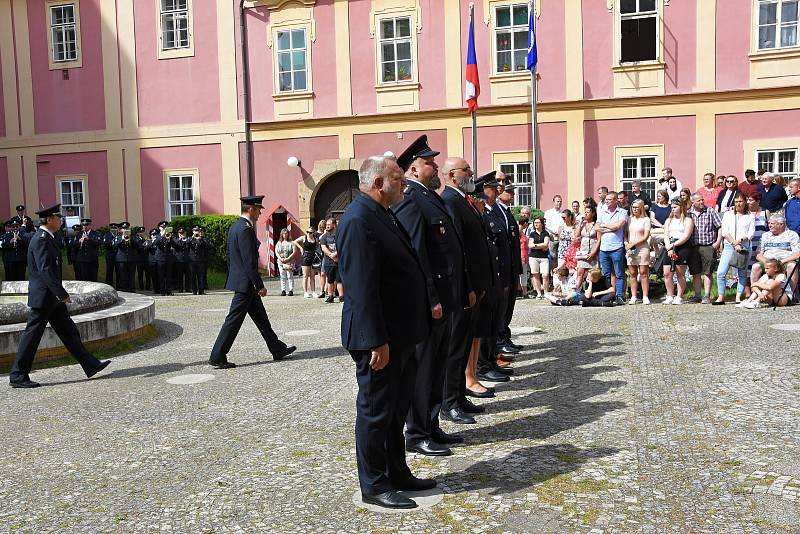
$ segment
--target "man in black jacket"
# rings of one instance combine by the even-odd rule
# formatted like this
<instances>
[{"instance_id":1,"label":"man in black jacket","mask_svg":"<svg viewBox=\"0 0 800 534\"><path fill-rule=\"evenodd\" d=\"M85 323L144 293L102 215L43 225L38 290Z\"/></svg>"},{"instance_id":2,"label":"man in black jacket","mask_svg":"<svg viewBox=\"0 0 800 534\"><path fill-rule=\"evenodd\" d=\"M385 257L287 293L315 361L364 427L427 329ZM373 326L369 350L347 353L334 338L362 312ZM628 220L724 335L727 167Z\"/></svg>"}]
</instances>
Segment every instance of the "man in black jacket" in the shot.
<instances>
[{"instance_id":1,"label":"man in black jacket","mask_svg":"<svg viewBox=\"0 0 800 534\"><path fill-rule=\"evenodd\" d=\"M497 342L497 353L510 357L520 351L523 347L512 342L511 337L510 323L513 317L516 299L521 289L519 276L522 272L519 226L510 209L513 203L515 187L503 173L498 171L495 176L499 184L497 204L506 221L506 225L510 246L512 278L510 282L509 295L506 308L504 325Z\"/></svg>"},{"instance_id":2,"label":"man in black jacket","mask_svg":"<svg viewBox=\"0 0 800 534\"><path fill-rule=\"evenodd\" d=\"M117 290L125 292L134 292L132 271L135 269L135 257L136 253L131 236L130 224L127 220L119 224L120 232L114 243L116 254L115 258L117 281Z\"/></svg>"},{"instance_id":3,"label":"man in black jacket","mask_svg":"<svg viewBox=\"0 0 800 534\"><path fill-rule=\"evenodd\" d=\"M398 157L398 164L404 171L407 184L403 199L392 208L403 228L407 231L425 273L429 299L435 312L431 334L416 347L417 374L414 394L406 425L406 446L409 451L427 455L448 455L452 452L445 444L454 442L440 430L438 418L442 404L445 371L451 340L452 321L454 314L474 304L475 296L467 287L470 283L465 267L463 246L444 203L436 191L441 185L434 157L440 153L428 147L427 136L423 135ZM474 419L458 405L440 414L447 420L465 423L475 423Z\"/></svg>"},{"instance_id":4,"label":"man in black jacket","mask_svg":"<svg viewBox=\"0 0 800 534\"><path fill-rule=\"evenodd\" d=\"M25 280L25 276L27 261L28 242L32 234L25 232L17 218L10 219L9 231L3 237L1 242L6 278L7 281L21 281Z\"/></svg>"},{"instance_id":5,"label":"man in black jacket","mask_svg":"<svg viewBox=\"0 0 800 534\"><path fill-rule=\"evenodd\" d=\"M263 209L262 203L264 195L241 197L241 216L230 228L228 236L228 274L225 287L234 293L230 308L210 355L209 364L218 369L225 369L237 367L234 363L227 360L227 355L240 329L246 315L249 315L261 333L274 360L279 361L296 350L296 346L288 346L280 340L272 328L261 298L268 294L258 270L258 249L260 245L255 233L254 226L260 216Z\"/></svg>"},{"instance_id":6,"label":"man in black jacket","mask_svg":"<svg viewBox=\"0 0 800 534\"><path fill-rule=\"evenodd\" d=\"M111 361L100 361L89 352L82 343L76 326L70 317L66 307L71 301L58 276L58 265L61 260L60 253L54 239L54 234L61 226L60 204L37 212L43 221L42 226L33 236L28 250L29 278L28 303L30 310L26 327L21 339L10 374L10 385L15 388L34 388L41 385L29 379L34 357L48 322L62 341L65 347L79 363L88 378L93 377L107 366Z\"/></svg>"},{"instance_id":7,"label":"man in black jacket","mask_svg":"<svg viewBox=\"0 0 800 534\"><path fill-rule=\"evenodd\" d=\"M149 290L151 289L148 265L148 259L149 255L148 248L148 242L144 235L145 228L141 226L137 226L132 229L132 237L133 249L135 253L134 258L134 262L131 275L132 280L131 285L135 290L137 277L138 279L138 287L140 291Z\"/></svg>"},{"instance_id":8,"label":"man in black jacket","mask_svg":"<svg viewBox=\"0 0 800 534\"><path fill-rule=\"evenodd\" d=\"M108 232L103 237L103 241L102 241L105 254L106 268L105 279L105 283L110 286L114 287L114 276L116 268L115 262L116 254L115 242L118 234L119 225L116 223L110 223Z\"/></svg>"},{"instance_id":9,"label":"man in black jacket","mask_svg":"<svg viewBox=\"0 0 800 534\"><path fill-rule=\"evenodd\" d=\"M204 228L196 224L193 228L193 234L188 243L189 252L191 289L193 294L198 294L203 295L207 287L207 268L212 246L211 242L204 236Z\"/></svg>"},{"instance_id":10,"label":"man in black jacket","mask_svg":"<svg viewBox=\"0 0 800 534\"><path fill-rule=\"evenodd\" d=\"M102 239L99 233L91 229L92 219L86 218L81 220L81 227L73 237L70 243L73 260L75 267L76 280L96 282L98 279L98 254Z\"/></svg>"},{"instance_id":11,"label":"man in black jacket","mask_svg":"<svg viewBox=\"0 0 800 534\"><path fill-rule=\"evenodd\" d=\"M175 250L174 281L174 287L177 292L181 293L189 291L191 285L189 279L189 240L186 234L185 228L180 227L177 231L177 236Z\"/></svg>"},{"instance_id":12,"label":"man in black jacket","mask_svg":"<svg viewBox=\"0 0 800 534\"><path fill-rule=\"evenodd\" d=\"M169 227L167 221L161 221L158 225L159 233L153 240L151 247L155 247L155 258L157 266L157 276L159 283L159 291L162 296L171 296L174 279L173 271L175 258L174 249L176 242L173 233L172 227Z\"/></svg>"},{"instance_id":13,"label":"man in black jacket","mask_svg":"<svg viewBox=\"0 0 800 534\"><path fill-rule=\"evenodd\" d=\"M363 502L389 508L415 508L417 503L398 492L431 489L437 482L414 477L406 463L403 430L416 375L415 345L429 336L431 315L438 315L428 301L426 276L405 231L388 208L402 199L404 182L402 170L391 158L371 157L365 160L359 172L359 187L362 193L350 205L342 217L337 235L340 272L346 291L341 324L342 343L355 362L358 387L355 433L359 482Z\"/></svg>"}]
</instances>

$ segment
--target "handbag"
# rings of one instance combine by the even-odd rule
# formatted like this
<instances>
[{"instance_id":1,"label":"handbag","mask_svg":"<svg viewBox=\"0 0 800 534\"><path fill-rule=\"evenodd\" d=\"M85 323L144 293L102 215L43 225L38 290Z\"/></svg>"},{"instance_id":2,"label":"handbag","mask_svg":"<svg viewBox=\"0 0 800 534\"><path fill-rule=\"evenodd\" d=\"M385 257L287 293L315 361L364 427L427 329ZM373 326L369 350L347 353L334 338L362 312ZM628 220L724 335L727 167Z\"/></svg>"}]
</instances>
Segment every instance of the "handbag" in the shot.
<instances>
[{"instance_id":1,"label":"handbag","mask_svg":"<svg viewBox=\"0 0 800 534\"><path fill-rule=\"evenodd\" d=\"M312 263L312 267L314 270L318 270L321 268L322 262L323 260L321 255L319 252L315 252L314 258Z\"/></svg>"},{"instance_id":2,"label":"handbag","mask_svg":"<svg viewBox=\"0 0 800 534\"><path fill-rule=\"evenodd\" d=\"M734 253L730 261L729 266L736 269L745 269L748 263L750 251L742 246L742 250L737 252L734 248ZM734 213L734 239L736 239L736 232L737 228L736 219L736 213Z\"/></svg>"},{"instance_id":3,"label":"handbag","mask_svg":"<svg viewBox=\"0 0 800 534\"><path fill-rule=\"evenodd\" d=\"M661 244L660 244L655 254L651 269L653 272L660 273L662 272L664 266L667 262L668 257L666 248Z\"/></svg>"}]
</instances>

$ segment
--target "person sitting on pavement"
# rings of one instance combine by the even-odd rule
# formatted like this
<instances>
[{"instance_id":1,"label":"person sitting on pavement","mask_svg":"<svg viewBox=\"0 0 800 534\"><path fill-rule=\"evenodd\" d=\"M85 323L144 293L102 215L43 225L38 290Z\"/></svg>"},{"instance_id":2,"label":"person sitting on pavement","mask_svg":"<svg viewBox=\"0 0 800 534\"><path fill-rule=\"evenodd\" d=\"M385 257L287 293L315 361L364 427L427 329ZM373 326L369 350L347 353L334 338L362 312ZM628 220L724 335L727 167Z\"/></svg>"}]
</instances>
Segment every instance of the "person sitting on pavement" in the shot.
<instances>
[{"instance_id":1,"label":"person sitting on pavement","mask_svg":"<svg viewBox=\"0 0 800 534\"><path fill-rule=\"evenodd\" d=\"M693 234L694 226L692 218L687 215L679 199L674 199L671 203L671 213L664 226L666 231L664 241L666 250L671 260L664 265L663 275L667 294L662 304L673 304L677 305L682 304L682 296L686 288L686 271L691 250L690 240ZM673 272L677 272L677 294L673 278Z\"/></svg>"},{"instance_id":2,"label":"person sitting on pavement","mask_svg":"<svg viewBox=\"0 0 800 534\"><path fill-rule=\"evenodd\" d=\"M552 305L567 306L577 304L580 300L580 294L577 289L578 287L577 280L574 274L570 275L569 269L565 266L560 266L555 272L553 293L544 296Z\"/></svg>"},{"instance_id":3,"label":"person sitting on pavement","mask_svg":"<svg viewBox=\"0 0 800 534\"><path fill-rule=\"evenodd\" d=\"M762 265L767 259L777 259L782 263L787 274L790 279L790 285L796 294L798 275L795 265L800 256L800 238L796 232L787 229L784 216L777 214L771 214L768 225L771 232L763 233L757 256L758 263L753 265L751 273L751 284L759 280L764 273Z\"/></svg>"},{"instance_id":4,"label":"person sitting on pavement","mask_svg":"<svg viewBox=\"0 0 800 534\"><path fill-rule=\"evenodd\" d=\"M751 285L752 292L750 297L746 300L736 305L738 307L744 307L750 309L755 309L763 305L768 306L774 305L778 307L782 307L787 305L792 301L793 295L793 291L790 284L786 284L787 279L784 270L784 264L780 261L776 259L767 259L764 263L764 274L755 282Z\"/></svg>"},{"instance_id":5,"label":"person sitting on pavement","mask_svg":"<svg viewBox=\"0 0 800 534\"><path fill-rule=\"evenodd\" d=\"M581 301L581 305L586 307L613 306L615 302L615 289L603 275L602 271L598 268L594 268L589 271L588 278L588 286Z\"/></svg>"}]
</instances>

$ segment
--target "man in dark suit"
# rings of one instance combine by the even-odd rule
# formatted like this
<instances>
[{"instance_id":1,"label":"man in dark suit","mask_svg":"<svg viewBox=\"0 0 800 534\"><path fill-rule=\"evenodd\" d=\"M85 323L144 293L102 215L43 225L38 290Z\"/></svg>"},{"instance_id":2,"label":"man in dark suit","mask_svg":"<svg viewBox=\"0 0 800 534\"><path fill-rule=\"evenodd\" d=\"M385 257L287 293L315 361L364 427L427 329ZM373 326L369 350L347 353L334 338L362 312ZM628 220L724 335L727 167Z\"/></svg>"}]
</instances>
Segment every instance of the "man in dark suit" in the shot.
<instances>
[{"instance_id":1,"label":"man in dark suit","mask_svg":"<svg viewBox=\"0 0 800 534\"><path fill-rule=\"evenodd\" d=\"M176 291L180 293L189 292L191 284L189 280L189 240L187 236L185 228L178 228L176 241L175 252L174 277L174 286Z\"/></svg>"},{"instance_id":2,"label":"man in dark suit","mask_svg":"<svg viewBox=\"0 0 800 534\"><path fill-rule=\"evenodd\" d=\"M471 308L456 312L453 321L450 350L444 390L443 407L445 411L458 407L470 409L473 405L465 395L481 398L494 397L494 392L477 382L468 388L465 377L465 372L472 356L474 365L478 355L480 340L487 328L478 321L488 315L489 297L496 282L492 267L491 252L482 217L466 195L476 190L471 178L474 172L463 158L447 158L442 169L445 185L441 196L464 246L466 266L470 276L471 289L476 295L476 304Z\"/></svg>"},{"instance_id":3,"label":"man in dark suit","mask_svg":"<svg viewBox=\"0 0 800 534\"><path fill-rule=\"evenodd\" d=\"M193 294L198 294L203 295L207 287L207 267L212 248L212 244L204 235L204 228L196 224L193 228L193 233L192 237L189 241L189 252L191 289Z\"/></svg>"},{"instance_id":4,"label":"man in dark suit","mask_svg":"<svg viewBox=\"0 0 800 534\"><path fill-rule=\"evenodd\" d=\"M176 242L173 233L172 227L169 227L167 221L161 221L158 225L159 233L153 240L151 246L155 248L155 259L157 266L157 278L159 282L159 287L158 291L163 296L172 296L174 258L175 260L174 249Z\"/></svg>"},{"instance_id":5,"label":"man in dark suit","mask_svg":"<svg viewBox=\"0 0 800 534\"><path fill-rule=\"evenodd\" d=\"M258 271L258 249L260 245L255 233L254 226L261 214L264 195L241 197L241 217L231 226L228 236L228 274L225 287L234 293L229 312L220 331L211 353L209 364L218 369L236 368L235 363L227 361L227 355L240 329L246 315L249 315L258 328L268 347L275 361L279 361L296 350L296 346L288 346L280 340L272 328L261 298L268 294Z\"/></svg>"},{"instance_id":6,"label":"man in dark suit","mask_svg":"<svg viewBox=\"0 0 800 534\"><path fill-rule=\"evenodd\" d=\"M131 285L135 289L137 276L138 278L138 287L140 291L150 290L150 277L147 263L148 257L148 243L144 235L145 228L141 226L137 226L132 229L132 240L135 260L131 274L132 281Z\"/></svg>"},{"instance_id":7,"label":"man in dark suit","mask_svg":"<svg viewBox=\"0 0 800 534\"><path fill-rule=\"evenodd\" d=\"M511 337L510 323L513 317L516 299L520 289L519 276L522 272L522 265L520 243L519 226L509 207L513 204L515 188L506 175L498 170L496 178L500 185L496 204L500 209L506 221L506 227L510 244L512 277L510 284L507 302L504 326L499 336L497 350L505 358L511 360L523 347L512 342Z\"/></svg>"},{"instance_id":8,"label":"man in dark suit","mask_svg":"<svg viewBox=\"0 0 800 534\"><path fill-rule=\"evenodd\" d=\"M8 281L24 281L25 277L28 247L30 238L33 234L25 232L17 218L13 218L9 221L10 225L9 231L2 238L2 248L6 279Z\"/></svg>"},{"instance_id":9,"label":"man in dark suit","mask_svg":"<svg viewBox=\"0 0 800 534\"><path fill-rule=\"evenodd\" d=\"M11 219L12 221L16 220L19 224L22 232L28 233L32 233L36 230L33 223L32 219L26 215L26 209L24 205L16 205L16 211L17 215Z\"/></svg>"},{"instance_id":10,"label":"man in dark suit","mask_svg":"<svg viewBox=\"0 0 800 534\"><path fill-rule=\"evenodd\" d=\"M416 346L417 372L413 399L406 423L406 447L408 451L426 455L441 456L453 453L445 444L455 443L441 431L438 421L442 404L445 372L451 340L452 319L455 313L474 305L475 295L468 290L469 277L465 269L463 246L443 202L436 191L441 185L434 157L440 153L428 147L427 136L423 135L408 147L397 159L398 164L404 171L407 184L403 199L391 208L408 235L426 275L428 298L435 311L431 334ZM465 423L475 423L474 419L458 405L440 414L444 419Z\"/></svg>"},{"instance_id":11,"label":"man in dark suit","mask_svg":"<svg viewBox=\"0 0 800 534\"><path fill-rule=\"evenodd\" d=\"M28 251L28 270L29 278L28 305L31 309L10 374L10 385L15 388L34 388L41 385L31 380L29 376L37 349L48 322L62 341L65 347L79 363L88 378L93 377L107 366L111 361L100 361L89 352L82 343L76 325L69 316L66 306L70 301L69 295L64 289L58 276L58 264L61 260L59 251L54 239L54 234L61 226L60 204L37 212L43 221L41 226L32 239Z\"/></svg>"},{"instance_id":12,"label":"man in dark suit","mask_svg":"<svg viewBox=\"0 0 800 534\"><path fill-rule=\"evenodd\" d=\"M98 254L102 239L99 233L91 229L92 220L88 218L81 219L81 226L80 230L76 232L71 241L70 246L75 267L76 280L96 282L98 279Z\"/></svg>"},{"instance_id":13,"label":"man in dark suit","mask_svg":"<svg viewBox=\"0 0 800 534\"><path fill-rule=\"evenodd\" d=\"M405 182L401 168L391 158L370 157L363 163L359 172L359 188L363 193L352 202L343 216L337 234L340 274L347 290L342 315L341 329L343 346L349 351L356 365L356 376L359 388L356 403L355 439L359 480L363 502L389 508L415 508L417 503L398 492L431 489L437 484L433 479L419 479L413 476L406 462L403 429L416 376L415 345L430 334L430 317L435 312L429 303L425 274L405 231L388 208L402 199Z\"/></svg>"},{"instance_id":14,"label":"man in dark suit","mask_svg":"<svg viewBox=\"0 0 800 534\"><path fill-rule=\"evenodd\" d=\"M103 237L103 246L105 253L106 266L105 281L106 285L114 286L114 275L116 268L115 264L116 250L114 243L115 243L117 237L119 225L116 223L109 223L109 230Z\"/></svg>"},{"instance_id":15,"label":"man in dark suit","mask_svg":"<svg viewBox=\"0 0 800 534\"><path fill-rule=\"evenodd\" d=\"M125 292L134 292L133 281L132 268L134 268L135 256L136 254L131 236L130 223L124 220L119 226L121 231L114 242L116 253L115 259L117 282L117 290Z\"/></svg>"}]
</instances>

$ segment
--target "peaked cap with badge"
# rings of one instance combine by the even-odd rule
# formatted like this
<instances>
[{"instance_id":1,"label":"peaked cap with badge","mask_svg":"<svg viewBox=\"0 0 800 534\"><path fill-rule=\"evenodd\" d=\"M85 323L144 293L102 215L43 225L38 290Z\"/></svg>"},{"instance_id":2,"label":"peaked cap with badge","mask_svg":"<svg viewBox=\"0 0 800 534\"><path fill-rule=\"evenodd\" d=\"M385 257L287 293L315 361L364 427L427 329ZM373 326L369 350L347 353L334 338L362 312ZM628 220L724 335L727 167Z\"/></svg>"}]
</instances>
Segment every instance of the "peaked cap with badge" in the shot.
<instances>
[{"instance_id":1,"label":"peaked cap with badge","mask_svg":"<svg viewBox=\"0 0 800 534\"><path fill-rule=\"evenodd\" d=\"M403 171L407 171L415 159L422 157L435 157L441 153L432 149L431 149L428 143L427 135L422 135L413 142L397 159L397 163Z\"/></svg>"}]
</instances>

